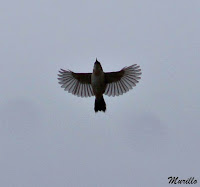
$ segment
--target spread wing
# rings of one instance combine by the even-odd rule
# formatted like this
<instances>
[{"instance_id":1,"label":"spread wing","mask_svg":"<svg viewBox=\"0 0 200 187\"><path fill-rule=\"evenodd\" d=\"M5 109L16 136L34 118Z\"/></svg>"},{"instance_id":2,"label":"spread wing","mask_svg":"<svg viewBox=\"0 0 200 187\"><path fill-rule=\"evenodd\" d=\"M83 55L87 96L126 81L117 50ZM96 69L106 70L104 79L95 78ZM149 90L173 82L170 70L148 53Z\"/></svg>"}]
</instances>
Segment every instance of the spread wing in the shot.
<instances>
[{"instance_id":1,"label":"spread wing","mask_svg":"<svg viewBox=\"0 0 200 187\"><path fill-rule=\"evenodd\" d=\"M128 67L124 67L121 71L105 73L105 78L106 86L105 93L103 94L110 96L118 96L123 94L124 93L125 93L134 87L140 81L137 81L141 78L139 77L142 73L141 74L141 69L138 68L141 67L136 64L135 64Z\"/></svg>"},{"instance_id":2,"label":"spread wing","mask_svg":"<svg viewBox=\"0 0 200 187\"><path fill-rule=\"evenodd\" d=\"M62 86L60 87L64 88L65 91L69 91L67 92L74 94L72 95L76 95L79 97L90 97L94 95L91 84L91 73L75 73L69 70L64 70L62 69L58 72L61 74L58 74L59 78L58 77L59 82Z\"/></svg>"}]
</instances>

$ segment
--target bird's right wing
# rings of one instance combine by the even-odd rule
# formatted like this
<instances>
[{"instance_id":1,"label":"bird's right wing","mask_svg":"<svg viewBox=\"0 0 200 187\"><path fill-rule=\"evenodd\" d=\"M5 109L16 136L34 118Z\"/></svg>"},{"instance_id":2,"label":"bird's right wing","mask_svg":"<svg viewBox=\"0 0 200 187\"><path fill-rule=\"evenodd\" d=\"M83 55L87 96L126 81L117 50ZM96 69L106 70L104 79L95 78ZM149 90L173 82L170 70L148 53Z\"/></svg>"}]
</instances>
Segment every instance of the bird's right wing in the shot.
<instances>
[{"instance_id":1,"label":"bird's right wing","mask_svg":"<svg viewBox=\"0 0 200 187\"><path fill-rule=\"evenodd\" d=\"M75 73L69 70L64 70L62 69L58 72L61 74L58 74L59 78L58 77L59 83L59 84L63 85L61 87L65 89L65 91L69 91L67 92L74 94L72 95L76 95L79 97L90 97L94 95L93 90L91 84L91 73Z\"/></svg>"},{"instance_id":2,"label":"bird's right wing","mask_svg":"<svg viewBox=\"0 0 200 187\"><path fill-rule=\"evenodd\" d=\"M134 87L140 81L137 81L141 78L139 77L142 73L141 74L141 69L138 68L141 67L136 64L135 64L128 67L124 67L122 70L115 72L111 72L105 73L105 75L106 89L104 94L110 96L116 96L121 95L124 93L125 93Z\"/></svg>"}]
</instances>

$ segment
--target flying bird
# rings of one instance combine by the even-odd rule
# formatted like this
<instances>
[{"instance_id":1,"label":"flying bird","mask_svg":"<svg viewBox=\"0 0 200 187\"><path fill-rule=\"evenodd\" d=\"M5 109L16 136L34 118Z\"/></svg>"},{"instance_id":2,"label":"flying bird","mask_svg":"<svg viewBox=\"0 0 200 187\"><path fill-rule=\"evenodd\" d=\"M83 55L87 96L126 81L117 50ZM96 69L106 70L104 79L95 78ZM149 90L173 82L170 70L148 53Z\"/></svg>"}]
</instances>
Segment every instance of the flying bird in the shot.
<instances>
[{"instance_id":1,"label":"flying bird","mask_svg":"<svg viewBox=\"0 0 200 187\"><path fill-rule=\"evenodd\" d=\"M136 64L126 67L125 67L119 71L115 72L104 72L100 63L96 58L93 69L93 73L74 73L73 71L61 69L59 72L58 77L59 83L64 90L69 92L70 93L79 97L88 97L95 96L95 103L94 108L95 112L101 111L105 112L106 110L106 104L104 100L103 95L104 94L108 96L119 96L133 88L138 83L140 78L141 72L140 66Z\"/></svg>"}]
</instances>

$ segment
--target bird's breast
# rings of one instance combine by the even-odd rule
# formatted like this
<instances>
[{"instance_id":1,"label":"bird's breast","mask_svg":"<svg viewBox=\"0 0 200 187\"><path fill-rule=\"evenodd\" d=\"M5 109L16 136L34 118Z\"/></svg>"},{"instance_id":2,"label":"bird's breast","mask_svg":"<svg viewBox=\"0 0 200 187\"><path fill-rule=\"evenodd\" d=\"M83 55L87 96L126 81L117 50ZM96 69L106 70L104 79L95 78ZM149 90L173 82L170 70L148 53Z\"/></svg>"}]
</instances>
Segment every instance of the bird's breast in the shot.
<instances>
[{"instance_id":1,"label":"bird's breast","mask_svg":"<svg viewBox=\"0 0 200 187\"><path fill-rule=\"evenodd\" d=\"M101 97L105 91L105 82L104 73L102 72L103 73L97 74L93 73L91 77L91 82L94 94L96 97Z\"/></svg>"}]
</instances>

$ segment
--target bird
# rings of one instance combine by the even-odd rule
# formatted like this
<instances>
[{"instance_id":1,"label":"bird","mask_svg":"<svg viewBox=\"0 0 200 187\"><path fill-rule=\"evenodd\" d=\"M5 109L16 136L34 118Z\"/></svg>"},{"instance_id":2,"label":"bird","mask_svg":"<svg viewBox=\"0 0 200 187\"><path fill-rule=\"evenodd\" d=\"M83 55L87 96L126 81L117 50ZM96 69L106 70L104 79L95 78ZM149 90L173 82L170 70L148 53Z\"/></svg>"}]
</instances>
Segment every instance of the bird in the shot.
<instances>
[{"instance_id":1,"label":"bird","mask_svg":"<svg viewBox=\"0 0 200 187\"><path fill-rule=\"evenodd\" d=\"M118 96L123 94L132 89L139 81L141 73L140 65L134 64L127 67L127 66L123 68L119 71L113 72L104 72L100 62L96 59L93 68L93 73L76 73L70 70L60 69L58 76L59 83L64 90L75 95L79 97L88 97L95 96L95 100L94 109L95 113L99 111L106 112L106 104L103 95L112 96Z\"/></svg>"}]
</instances>

